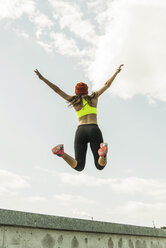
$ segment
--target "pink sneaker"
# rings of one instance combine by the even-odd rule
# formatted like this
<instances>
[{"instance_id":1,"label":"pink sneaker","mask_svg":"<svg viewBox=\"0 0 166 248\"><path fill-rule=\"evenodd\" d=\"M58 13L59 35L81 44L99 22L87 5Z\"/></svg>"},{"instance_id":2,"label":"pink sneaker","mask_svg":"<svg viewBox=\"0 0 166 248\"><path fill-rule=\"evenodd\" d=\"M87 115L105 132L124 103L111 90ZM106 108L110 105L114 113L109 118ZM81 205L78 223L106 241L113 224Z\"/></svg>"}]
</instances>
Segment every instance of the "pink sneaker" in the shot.
<instances>
[{"instance_id":1,"label":"pink sneaker","mask_svg":"<svg viewBox=\"0 0 166 248\"><path fill-rule=\"evenodd\" d=\"M55 146L52 150L53 154L58 155L56 156L62 157L64 153L64 148L63 144L62 144Z\"/></svg>"},{"instance_id":2,"label":"pink sneaker","mask_svg":"<svg viewBox=\"0 0 166 248\"><path fill-rule=\"evenodd\" d=\"M108 150L108 144L106 143L101 143L100 146L101 147L98 151L99 156L102 157L106 157Z\"/></svg>"}]
</instances>

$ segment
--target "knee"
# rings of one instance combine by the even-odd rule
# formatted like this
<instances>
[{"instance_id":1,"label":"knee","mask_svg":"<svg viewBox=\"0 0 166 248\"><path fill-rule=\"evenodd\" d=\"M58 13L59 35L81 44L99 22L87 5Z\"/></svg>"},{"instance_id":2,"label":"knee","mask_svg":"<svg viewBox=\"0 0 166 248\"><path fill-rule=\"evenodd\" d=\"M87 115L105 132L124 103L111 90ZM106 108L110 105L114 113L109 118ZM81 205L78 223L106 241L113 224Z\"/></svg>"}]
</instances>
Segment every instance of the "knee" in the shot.
<instances>
[{"instance_id":1,"label":"knee","mask_svg":"<svg viewBox=\"0 0 166 248\"><path fill-rule=\"evenodd\" d=\"M81 161L81 162L77 160L77 165L74 169L78 171L83 171L83 170L85 166L85 162Z\"/></svg>"},{"instance_id":2,"label":"knee","mask_svg":"<svg viewBox=\"0 0 166 248\"><path fill-rule=\"evenodd\" d=\"M98 163L98 160L97 162L96 160L95 165L98 170L103 170L104 169L106 165L102 166Z\"/></svg>"},{"instance_id":3,"label":"knee","mask_svg":"<svg viewBox=\"0 0 166 248\"><path fill-rule=\"evenodd\" d=\"M106 166L101 166L99 165L95 167L99 170L103 170L105 167Z\"/></svg>"},{"instance_id":4,"label":"knee","mask_svg":"<svg viewBox=\"0 0 166 248\"><path fill-rule=\"evenodd\" d=\"M77 165L74 169L80 172L83 171L84 168L77 167L79 166Z\"/></svg>"}]
</instances>

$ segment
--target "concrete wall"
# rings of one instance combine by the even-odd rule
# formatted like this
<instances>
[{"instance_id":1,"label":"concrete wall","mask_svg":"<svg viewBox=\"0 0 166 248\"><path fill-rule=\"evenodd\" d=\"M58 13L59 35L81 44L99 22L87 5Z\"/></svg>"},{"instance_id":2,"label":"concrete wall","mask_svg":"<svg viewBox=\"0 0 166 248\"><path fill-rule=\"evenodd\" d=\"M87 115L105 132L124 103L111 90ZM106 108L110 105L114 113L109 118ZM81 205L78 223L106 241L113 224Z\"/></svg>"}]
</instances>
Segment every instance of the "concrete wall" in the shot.
<instances>
[{"instance_id":1,"label":"concrete wall","mask_svg":"<svg viewBox=\"0 0 166 248\"><path fill-rule=\"evenodd\" d=\"M166 230L128 225L124 225L112 223L85 220L68 218L20 212L0 209L0 248L166 248Z\"/></svg>"}]
</instances>

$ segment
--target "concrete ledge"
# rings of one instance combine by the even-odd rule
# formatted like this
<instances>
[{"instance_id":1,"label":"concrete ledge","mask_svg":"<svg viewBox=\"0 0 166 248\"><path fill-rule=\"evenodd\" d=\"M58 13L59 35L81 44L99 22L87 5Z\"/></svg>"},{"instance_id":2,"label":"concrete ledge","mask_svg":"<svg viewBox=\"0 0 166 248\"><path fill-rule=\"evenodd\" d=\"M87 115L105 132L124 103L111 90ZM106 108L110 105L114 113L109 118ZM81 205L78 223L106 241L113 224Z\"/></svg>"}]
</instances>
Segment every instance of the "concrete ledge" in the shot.
<instances>
[{"instance_id":1,"label":"concrete ledge","mask_svg":"<svg viewBox=\"0 0 166 248\"><path fill-rule=\"evenodd\" d=\"M39 214L16 211L0 209L0 226L4 226L25 227L32 228L49 229L54 230L73 231L77 232L96 233L110 234L142 236L153 237L166 238L166 230L158 229L156 228L144 227L129 225L118 224L105 222L85 220L79 219L70 218Z\"/></svg>"}]
</instances>

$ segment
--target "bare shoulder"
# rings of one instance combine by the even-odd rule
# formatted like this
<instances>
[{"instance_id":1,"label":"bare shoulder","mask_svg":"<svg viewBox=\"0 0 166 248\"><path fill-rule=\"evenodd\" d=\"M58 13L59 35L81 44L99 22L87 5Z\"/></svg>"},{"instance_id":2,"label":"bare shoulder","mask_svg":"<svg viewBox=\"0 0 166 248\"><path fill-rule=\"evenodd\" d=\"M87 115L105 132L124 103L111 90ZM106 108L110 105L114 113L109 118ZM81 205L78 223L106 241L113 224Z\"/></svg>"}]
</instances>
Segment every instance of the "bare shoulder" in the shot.
<instances>
[{"instance_id":1,"label":"bare shoulder","mask_svg":"<svg viewBox=\"0 0 166 248\"><path fill-rule=\"evenodd\" d=\"M98 99L99 96L97 91L95 92L93 92L90 96L91 102L93 107L97 107Z\"/></svg>"},{"instance_id":2,"label":"bare shoulder","mask_svg":"<svg viewBox=\"0 0 166 248\"><path fill-rule=\"evenodd\" d=\"M93 100L94 99L98 99L99 95L98 91L96 91L94 92L90 95L91 100L92 99Z\"/></svg>"}]
</instances>

